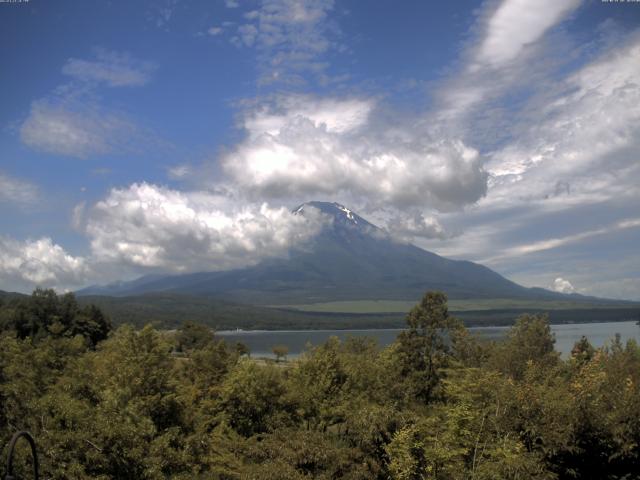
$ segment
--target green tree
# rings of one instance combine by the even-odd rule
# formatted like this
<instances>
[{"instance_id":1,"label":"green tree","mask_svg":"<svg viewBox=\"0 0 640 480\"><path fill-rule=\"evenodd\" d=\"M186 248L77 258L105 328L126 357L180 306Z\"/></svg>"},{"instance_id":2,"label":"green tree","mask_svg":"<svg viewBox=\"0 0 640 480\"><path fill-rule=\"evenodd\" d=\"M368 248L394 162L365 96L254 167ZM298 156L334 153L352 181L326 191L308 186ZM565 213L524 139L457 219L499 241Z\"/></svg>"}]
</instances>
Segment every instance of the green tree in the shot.
<instances>
[{"instance_id":1,"label":"green tree","mask_svg":"<svg viewBox=\"0 0 640 480\"><path fill-rule=\"evenodd\" d=\"M34 342L49 336L58 338L82 335L92 348L99 342L106 339L111 329L111 324L109 320L98 307L91 304L81 309L73 293L69 293L59 296L51 289L36 289L29 298L21 300L11 309L9 314L4 314L4 328L14 331L17 337L22 339L29 338Z\"/></svg>"},{"instance_id":2,"label":"green tree","mask_svg":"<svg viewBox=\"0 0 640 480\"><path fill-rule=\"evenodd\" d=\"M506 340L499 348L495 349L492 361L492 365L515 379L523 378L529 361L542 367L542 372L557 365L560 357L559 353L554 350L555 337L550 328L547 315L532 315L526 314L519 317L512 328L508 331Z\"/></svg>"},{"instance_id":3,"label":"green tree","mask_svg":"<svg viewBox=\"0 0 640 480\"><path fill-rule=\"evenodd\" d=\"M428 402L440 396L441 381L444 376L444 369L449 365L449 344L452 332L461 328L462 324L448 313L447 298L445 294L438 292L427 292L419 303L411 310L407 316L408 329L402 332L398 337L398 351L402 377L407 379L408 395L424 402Z\"/></svg>"},{"instance_id":4,"label":"green tree","mask_svg":"<svg viewBox=\"0 0 640 480\"><path fill-rule=\"evenodd\" d=\"M343 399L343 389L347 380L347 376L340 353L340 340L336 337L330 337L325 343L307 352L295 365L290 375L291 393L308 428L325 430L332 425L342 421L343 415L339 408Z\"/></svg>"},{"instance_id":5,"label":"green tree","mask_svg":"<svg viewBox=\"0 0 640 480\"><path fill-rule=\"evenodd\" d=\"M246 478L270 480L275 479L308 479L312 478L323 479L341 478L348 479L366 479L375 478L380 469L368 464L367 458L359 448L336 441L336 437L329 433L294 429L281 429L273 433L250 439L242 450L246 462L242 477Z\"/></svg>"},{"instance_id":6,"label":"green tree","mask_svg":"<svg viewBox=\"0 0 640 480\"><path fill-rule=\"evenodd\" d=\"M478 369L460 369L452 373L445 381L447 385L446 402L431 405L428 413L414 411L412 416L406 416L406 423L396 431L386 449L389 459L388 467L391 479L438 479L443 480L466 479L550 479L555 477L546 467L539 452L528 450L516 431L508 423L512 413L504 404L513 396L513 384L496 372L489 372Z\"/></svg>"},{"instance_id":7,"label":"green tree","mask_svg":"<svg viewBox=\"0 0 640 480\"><path fill-rule=\"evenodd\" d=\"M241 360L226 378L221 388L220 406L223 419L242 436L249 437L255 434L273 431L279 427L291 425L296 420L296 407L288 397L282 369L267 365L257 365L249 360Z\"/></svg>"},{"instance_id":8,"label":"green tree","mask_svg":"<svg viewBox=\"0 0 640 480\"><path fill-rule=\"evenodd\" d=\"M100 342L106 339L112 327L109 319L96 305L88 305L78 311L73 319L70 334L71 336L80 335L84 337L93 348Z\"/></svg>"},{"instance_id":9,"label":"green tree","mask_svg":"<svg viewBox=\"0 0 640 480\"><path fill-rule=\"evenodd\" d=\"M189 352L195 350L199 350L204 348L214 340L214 335L211 329L207 326L190 321L185 321L176 334L176 350L184 352Z\"/></svg>"},{"instance_id":10,"label":"green tree","mask_svg":"<svg viewBox=\"0 0 640 480\"><path fill-rule=\"evenodd\" d=\"M590 361L593 357L595 353L595 349L588 340L586 336L582 336L580 340L575 343L571 351L571 358L575 361L580 364Z\"/></svg>"}]
</instances>

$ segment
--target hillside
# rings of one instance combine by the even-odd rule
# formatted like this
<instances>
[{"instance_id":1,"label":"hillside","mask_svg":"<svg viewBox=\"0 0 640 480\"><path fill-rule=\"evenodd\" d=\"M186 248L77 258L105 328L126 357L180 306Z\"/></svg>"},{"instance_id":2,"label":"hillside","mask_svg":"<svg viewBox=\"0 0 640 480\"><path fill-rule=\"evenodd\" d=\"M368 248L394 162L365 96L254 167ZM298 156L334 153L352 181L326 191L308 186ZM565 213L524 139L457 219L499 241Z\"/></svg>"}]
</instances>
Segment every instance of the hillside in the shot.
<instances>
[{"instance_id":1,"label":"hillside","mask_svg":"<svg viewBox=\"0 0 640 480\"><path fill-rule=\"evenodd\" d=\"M141 327L151 322L159 328L178 328L186 319L208 325L217 330L240 329L265 330L345 329L403 328L406 323L405 317L409 307L395 311L363 312L355 309L349 312L330 311L304 311L291 308L272 308L234 303L215 298L169 293L155 293L135 296L118 297L110 296L84 296L77 299L82 304L96 304L112 319L114 324L128 323ZM468 326L484 326L511 325L518 316L524 313L539 313L548 314L550 323L579 323L638 320L640 313L640 308L637 304L600 306L595 309L588 305L558 308L555 304L542 301L535 307L497 305L493 309L490 303L483 307L478 305L475 310L465 309L462 304L452 303L451 313L462 320Z\"/></svg>"},{"instance_id":2,"label":"hillside","mask_svg":"<svg viewBox=\"0 0 640 480\"><path fill-rule=\"evenodd\" d=\"M190 274L145 276L133 281L87 288L77 293L84 295L131 296L158 292L223 298L229 301L258 305L290 304L306 304L350 300L399 300L414 301L428 290L438 290L446 292L450 299L502 299L591 301L578 295L565 295L537 288L524 288L486 267L472 262L448 259L410 244L397 241L388 233L338 203L310 202L299 206L294 212L299 215L312 208L319 209L329 220L328 224L309 245L291 251L287 258L265 261L259 265L231 271L194 273Z\"/></svg>"}]
</instances>

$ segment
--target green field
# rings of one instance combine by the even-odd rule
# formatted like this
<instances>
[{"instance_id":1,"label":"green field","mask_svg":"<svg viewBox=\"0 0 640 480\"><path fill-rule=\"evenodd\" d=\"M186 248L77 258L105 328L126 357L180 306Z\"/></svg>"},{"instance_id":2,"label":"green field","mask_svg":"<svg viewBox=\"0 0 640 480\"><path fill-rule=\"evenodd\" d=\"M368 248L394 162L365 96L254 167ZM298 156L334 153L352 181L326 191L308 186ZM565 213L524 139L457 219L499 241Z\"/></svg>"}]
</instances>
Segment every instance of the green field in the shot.
<instances>
[{"instance_id":1,"label":"green field","mask_svg":"<svg viewBox=\"0 0 640 480\"><path fill-rule=\"evenodd\" d=\"M512 309L558 310L629 307L628 305L615 303L574 301L537 300L499 299L467 299L463 300L449 300L449 309L454 312ZM369 313L401 313L409 311L418 301L390 300L354 300L350 301L339 301L297 305L269 305L273 308L289 309L307 312L340 313L364 314Z\"/></svg>"}]
</instances>

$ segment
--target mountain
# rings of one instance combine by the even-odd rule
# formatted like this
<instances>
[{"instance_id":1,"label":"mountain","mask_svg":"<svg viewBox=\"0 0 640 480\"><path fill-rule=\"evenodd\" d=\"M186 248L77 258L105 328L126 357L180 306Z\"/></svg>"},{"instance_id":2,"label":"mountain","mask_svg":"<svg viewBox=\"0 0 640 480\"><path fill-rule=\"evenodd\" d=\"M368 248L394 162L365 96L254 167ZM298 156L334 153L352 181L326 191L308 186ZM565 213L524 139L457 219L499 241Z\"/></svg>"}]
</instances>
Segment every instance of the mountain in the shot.
<instances>
[{"instance_id":1,"label":"mountain","mask_svg":"<svg viewBox=\"0 0 640 480\"><path fill-rule=\"evenodd\" d=\"M21 293L15 292L9 292L1 290L0 291L0 302L3 301L9 301L15 299L25 298L26 296L27 295Z\"/></svg>"},{"instance_id":2,"label":"mountain","mask_svg":"<svg viewBox=\"0 0 640 480\"><path fill-rule=\"evenodd\" d=\"M488 268L472 262L448 259L410 244L396 241L386 232L342 205L335 203L313 201L301 205L293 211L297 215L307 215L311 209L319 209L328 219L327 224L309 244L291 251L288 257L265 261L255 266L223 272L202 272L189 274L145 276L133 281L103 286L95 286L79 291L79 295L131 296L157 292L223 298L228 301L260 305L304 304L342 300L384 299L389 300L416 300L427 290L442 290L452 299L503 298L552 300L569 298L579 300L584 297L577 295L569 296L537 288L525 288L505 278Z\"/></svg>"}]
</instances>

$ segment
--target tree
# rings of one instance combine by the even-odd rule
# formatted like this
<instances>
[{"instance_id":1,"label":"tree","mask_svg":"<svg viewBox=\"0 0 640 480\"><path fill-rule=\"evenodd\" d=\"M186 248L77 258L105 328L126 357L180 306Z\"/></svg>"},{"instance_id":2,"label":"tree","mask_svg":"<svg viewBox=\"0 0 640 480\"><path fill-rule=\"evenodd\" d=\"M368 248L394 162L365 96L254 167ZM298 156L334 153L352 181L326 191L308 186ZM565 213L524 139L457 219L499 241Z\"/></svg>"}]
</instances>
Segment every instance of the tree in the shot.
<instances>
[{"instance_id":1,"label":"tree","mask_svg":"<svg viewBox=\"0 0 640 480\"><path fill-rule=\"evenodd\" d=\"M398 338L400 360L403 377L407 379L410 395L425 402L429 402L440 394L439 390L443 376L449 360L449 340L452 332L462 327L459 321L449 315L446 295L440 292L427 292L419 303L407 314L407 323L409 328L401 333Z\"/></svg>"},{"instance_id":2,"label":"tree","mask_svg":"<svg viewBox=\"0 0 640 480\"><path fill-rule=\"evenodd\" d=\"M71 335L82 335L89 343L91 347L95 347L100 342L106 339L112 327L110 321L100 309L96 305L91 304L78 311L72 322Z\"/></svg>"},{"instance_id":3,"label":"tree","mask_svg":"<svg viewBox=\"0 0 640 480\"><path fill-rule=\"evenodd\" d=\"M312 349L301 358L291 370L290 379L290 385L301 415L308 428L320 429L325 430L342 419L342 412L339 407L343 399L343 391L347 378L340 353L340 340L333 335L324 343Z\"/></svg>"},{"instance_id":4,"label":"tree","mask_svg":"<svg viewBox=\"0 0 640 480\"><path fill-rule=\"evenodd\" d=\"M276 357L276 361L278 362L283 358L285 359L289 352L289 348L285 345L276 345L272 347L272 351L273 353Z\"/></svg>"},{"instance_id":5,"label":"tree","mask_svg":"<svg viewBox=\"0 0 640 480\"><path fill-rule=\"evenodd\" d=\"M571 351L571 358L580 364L590 361L593 357L595 353L595 349L594 348L589 341L586 336L583 335L580 340L575 343Z\"/></svg>"},{"instance_id":6,"label":"tree","mask_svg":"<svg viewBox=\"0 0 640 480\"><path fill-rule=\"evenodd\" d=\"M537 364L541 373L557 365L560 357L559 353L554 350L555 337L550 328L547 315L534 315L524 314L517 319L514 326L508 331L506 341L495 351L493 361L494 367L515 379L522 379L525 373L529 362Z\"/></svg>"},{"instance_id":7,"label":"tree","mask_svg":"<svg viewBox=\"0 0 640 480\"><path fill-rule=\"evenodd\" d=\"M241 342L236 342L235 345L235 349L237 354L241 357L245 355L250 358L251 353L249 348L245 343Z\"/></svg>"},{"instance_id":8,"label":"tree","mask_svg":"<svg viewBox=\"0 0 640 480\"><path fill-rule=\"evenodd\" d=\"M489 372L473 368L457 369L446 379L447 387L446 402L431 404L428 413L412 411L405 413L405 424L400 426L385 449L388 456L388 470L392 479L420 480L434 479L443 480L466 479L488 480L499 479L548 479L557 478L546 469L539 452L528 451L518 434L518 430L510 427L509 422L513 412L504 402L511 402L514 392L513 383L497 372ZM512 402L519 405L523 402L519 399ZM565 417L558 417L559 421L565 421Z\"/></svg>"},{"instance_id":9,"label":"tree","mask_svg":"<svg viewBox=\"0 0 640 480\"><path fill-rule=\"evenodd\" d=\"M91 407L90 432L83 432L86 437L95 447L85 443L86 467L93 477L104 478L167 478L161 473L175 470L180 460L178 433L181 424L182 410L177 398L174 365L174 360L170 354L170 346L160 334L149 326L137 331L129 326L122 326L94 353L83 358L88 372L87 397L95 402ZM73 383L81 383L82 378Z\"/></svg>"},{"instance_id":10,"label":"tree","mask_svg":"<svg viewBox=\"0 0 640 480\"><path fill-rule=\"evenodd\" d=\"M292 429L282 429L272 434L261 435L247 441L243 453L246 459L241 478L249 478L257 480L271 480L338 479L363 480L373 478L379 478L376 474L378 470L367 465L367 459L358 448L335 441L335 437L329 433Z\"/></svg>"},{"instance_id":11,"label":"tree","mask_svg":"<svg viewBox=\"0 0 640 480\"><path fill-rule=\"evenodd\" d=\"M189 352L195 350L199 350L205 347L213 341L214 337L212 330L207 326L191 321L185 321L176 334L176 348L178 351Z\"/></svg>"},{"instance_id":12,"label":"tree","mask_svg":"<svg viewBox=\"0 0 640 480\"><path fill-rule=\"evenodd\" d=\"M255 434L267 432L292 423L295 416L295 406L291 404L286 395L287 389L283 377L282 369L269 365L257 365L249 360L244 360L239 362L226 378L221 389L220 405L224 418L232 428L242 436L249 437Z\"/></svg>"},{"instance_id":13,"label":"tree","mask_svg":"<svg viewBox=\"0 0 640 480\"><path fill-rule=\"evenodd\" d=\"M16 336L21 339L30 338L33 343L46 337L69 338L79 335L83 336L90 347L94 347L99 342L106 339L111 328L111 324L109 320L99 308L94 305L80 307L73 293L67 293L59 297L53 289L38 289L34 290L30 297L20 301L8 312L3 315L4 329L14 330Z\"/></svg>"}]
</instances>

